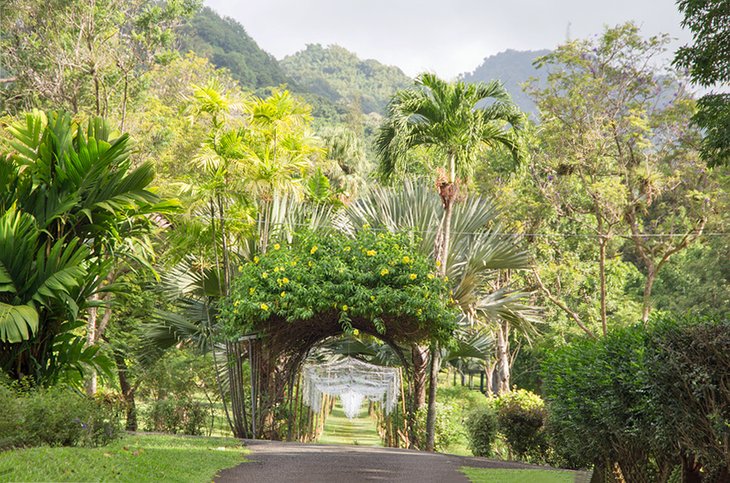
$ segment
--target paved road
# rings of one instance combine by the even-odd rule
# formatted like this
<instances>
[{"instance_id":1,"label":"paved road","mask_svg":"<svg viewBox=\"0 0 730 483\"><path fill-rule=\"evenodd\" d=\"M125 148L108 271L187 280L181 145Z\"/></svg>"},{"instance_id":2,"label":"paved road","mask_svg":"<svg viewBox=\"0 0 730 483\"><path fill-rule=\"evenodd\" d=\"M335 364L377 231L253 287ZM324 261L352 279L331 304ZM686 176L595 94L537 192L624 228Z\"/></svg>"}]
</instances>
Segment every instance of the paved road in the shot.
<instances>
[{"instance_id":1,"label":"paved road","mask_svg":"<svg viewBox=\"0 0 730 483\"><path fill-rule=\"evenodd\" d=\"M243 482L353 483L357 482L390 481L409 483L437 482L442 483L464 483L469 481L458 471L461 466L470 466L500 468L527 468L531 466L522 464L423 452L401 449L352 446L338 446L262 441L245 441L252 453L246 458L250 461L222 472L214 481L218 483Z\"/></svg>"}]
</instances>

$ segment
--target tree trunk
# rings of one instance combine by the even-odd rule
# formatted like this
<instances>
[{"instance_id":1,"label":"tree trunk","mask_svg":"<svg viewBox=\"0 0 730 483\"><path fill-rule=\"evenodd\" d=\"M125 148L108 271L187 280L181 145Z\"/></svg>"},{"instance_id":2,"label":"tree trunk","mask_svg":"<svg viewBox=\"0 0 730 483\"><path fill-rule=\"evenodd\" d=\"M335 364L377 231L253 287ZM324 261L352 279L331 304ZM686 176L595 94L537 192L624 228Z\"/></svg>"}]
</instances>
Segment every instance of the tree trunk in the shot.
<instances>
[{"instance_id":1,"label":"tree trunk","mask_svg":"<svg viewBox=\"0 0 730 483\"><path fill-rule=\"evenodd\" d=\"M603 336L607 335L607 326L606 303L607 292L606 285L606 272L605 268L606 250L606 245L607 241L604 235L601 234L599 238L599 267L600 289L600 309L602 328Z\"/></svg>"},{"instance_id":2,"label":"tree trunk","mask_svg":"<svg viewBox=\"0 0 730 483\"><path fill-rule=\"evenodd\" d=\"M414 374L413 385L414 390L413 399L414 412L415 411L425 406L426 402L426 373L428 365L428 348L413 344L411 354L412 352L413 372Z\"/></svg>"},{"instance_id":3,"label":"tree trunk","mask_svg":"<svg viewBox=\"0 0 730 483\"><path fill-rule=\"evenodd\" d=\"M498 327L497 334L497 344L498 372L498 394L501 395L510 392L510 383L511 367L509 353L509 327L507 321L502 321Z\"/></svg>"},{"instance_id":4,"label":"tree trunk","mask_svg":"<svg viewBox=\"0 0 730 483\"><path fill-rule=\"evenodd\" d=\"M426 430L427 434L426 451L434 451L435 447L435 429L436 407L436 402L438 382L438 376L440 368L441 353L436 343L431 347L431 362L429 382L429 396L428 401L427 424Z\"/></svg>"},{"instance_id":5,"label":"tree trunk","mask_svg":"<svg viewBox=\"0 0 730 483\"><path fill-rule=\"evenodd\" d=\"M135 396L135 389L129 382L127 375L128 368L124 359L121 355L115 353L114 357L117 368L120 387L125 402L126 422L126 431L136 431L138 427L136 407Z\"/></svg>"},{"instance_id":6,"label":"tree trunk","mask_svg":"<svg viewBox=\"0 0 730 483\"><path fill-rule=\"evenodd\" d=\"M645 283L643 294L642 320L645 325L648 321L651 310L651 296L653 287L656 277L656 271L650 268L648 271Z\"/></svg>"},{"instance_id":7,"label":"tree trunk","mask_svg":"<svg viewBox=\"0 0 730 483\"><path fill-rule=\"evenodd\" d=\"M91 307L88 312L87 327L87 337L86 346L92 346L96 343L97 337L97 324L96 324L98 313L98 307ZM97 375L96 370L92 367L85 383L85 387L87 395L92 396L96 394L97 390ZM95 294L90 298L93 300L98 300L98 296Z\"/></svg>"}]
</instances>

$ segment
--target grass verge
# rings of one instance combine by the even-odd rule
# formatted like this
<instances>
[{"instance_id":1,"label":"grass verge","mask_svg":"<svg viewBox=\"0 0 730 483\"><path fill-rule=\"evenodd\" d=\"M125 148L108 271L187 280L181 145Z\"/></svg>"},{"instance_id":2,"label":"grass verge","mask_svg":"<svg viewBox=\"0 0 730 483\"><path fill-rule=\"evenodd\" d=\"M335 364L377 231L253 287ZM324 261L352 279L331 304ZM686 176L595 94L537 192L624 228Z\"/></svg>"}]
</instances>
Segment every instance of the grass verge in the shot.
<instances>
[{"instance_id":1,"label":"grass verge","mask_svg":"<svg viewBox=\"0 0 730 483\"><path fill-rule=\"evenodd\" d=\"M12 450L0 453L0 481L105 481L132 482L210 482L218 471L234 466L245 461L243 457L245 451L238 440L230 438L185 437L169 435L128 435L106 447L92 448L62 447L42 447Z\"/></svg>"},{"instance_id":2,"label":"grass verge","mask_svg":"<svg viewBox=\"0 0 730 483\"><path fill-rule=\"evenodd\" d=\"M465 474L472 483L521 483L525 482L536 483L572 483L576 480L574 472L568 471L531 469L494 469L462 467L461 472Z\"/></svg>"}]
</instances>

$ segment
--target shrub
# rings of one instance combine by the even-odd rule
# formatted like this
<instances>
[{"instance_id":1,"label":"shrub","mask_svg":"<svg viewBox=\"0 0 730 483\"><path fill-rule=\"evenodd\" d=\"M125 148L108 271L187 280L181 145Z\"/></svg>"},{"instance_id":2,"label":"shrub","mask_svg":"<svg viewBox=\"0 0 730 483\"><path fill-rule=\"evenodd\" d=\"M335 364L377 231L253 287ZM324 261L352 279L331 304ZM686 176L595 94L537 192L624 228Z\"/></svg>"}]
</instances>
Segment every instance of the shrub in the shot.
<instances>
[{"instance_id":1,"label":"shrub","mask_svg":"<svg viewBox=\"0 0 730 483\"><path fill-rule=\"evenodd\" d=\"M492 455L492 447L496 439L498 425L496 411L492 405L484 405L472 411L467 417L465 423L470 449L475 456L479 456L488 457Z\"/></svg>"},{"instance_id":2,"label":"shrub","mask_svg":"<svg viewBox=\"0 0 730 483\"><path fill-rule=\"evenodd\" d=\"M435 450L442 452L459 439L462 434L462 428L459 409L455 405L445 402L436 402L436 416L434 429L435 435ZM416 412L415 428L418 435L418 441L425 442L427 439L426 429L427 413L427 407L423 407Z\"/></svg>"},{"instance_id":3,"label":"shrub","mask_svg":"<svg viewBox=\"0 0 730 483\"><path fill-rule=\"evenodd\" d=\"M730 320L714 320L699 318L677 319L665 316L662 320L657 320L647 339L646 358L649 390L655 412L658 437L662 437L666 448L671 444L678 445L689 463L686 467L694 468L695 476L702 476L705 481L730 481Z\"/></svg>"},{"instance_id":4,"label":"shrub","mask_svg":"<svg viewBox=\"0 0 730 483\"><path fill-rule=\"evenodd\" d=\"M544 430L547 413L544 402L538 395L528 391L520 389L503 395L496 400L498 428L503 435L510 450L517 458L538 462L544 461L547 448L547 443Z\"/></svg>"},{"instance_id":5,"label":"shrub","mask_svg":"<svg viewBox=\"0 0 730 483\"><path fill-rule=\"evenodd\" d=\"M176 434L179 433L191 435L202 435L204 427L206 427L208 411L204 405L199 402L186 398L180 399L162 399L153 402L147 414L147 429L150 430Z\"/></svg>"},{"instance_id":6,"label":"shrub","mask_svg":"<svg viewBox=\"0 0 730 483\"><path fill-rule=\"evenodd\" d=\"M730 320L690 319L664 316L654 320L647 330L644 325L618 330L601 339L581 341L558 351L547 360L544 368L546 397L549 411L548 431L554 451L572 466L587 467L594 463L599 474L618 470L627 481L666 481L681 466L687 481L730 481L730 338Z\"/></svg>"},{"instance_id":7,"label":"shrub","mask_svg":"<svg viewBox=\"0 0 730 483\"><path fill-rule=\"evenodd\" d=\"M3 409L0 419L0 448L47 445L54 446L93 446L104 445L120 436L119 420L115 410L73 390L61 386L45 389L39 388L18 390L17 388L0 385L0 399Z\"/></svg>"},{"instance_id":8,"label":"shrub","mask_svg":"<svg viewBox=\"0 0 730 483\"><path fill-rule=\"evenodd\" d=\"M594 464L601 468L618 463L628 481L648 481L647 468L652 440L651 403L646 390L646 373L644 363L644 327L638 326L616 331L596 340L583 340L558 350L545 361L544 388L550 414L550 437L556 453L572 467L589 467Z\"/></svg>"}]
</instances>

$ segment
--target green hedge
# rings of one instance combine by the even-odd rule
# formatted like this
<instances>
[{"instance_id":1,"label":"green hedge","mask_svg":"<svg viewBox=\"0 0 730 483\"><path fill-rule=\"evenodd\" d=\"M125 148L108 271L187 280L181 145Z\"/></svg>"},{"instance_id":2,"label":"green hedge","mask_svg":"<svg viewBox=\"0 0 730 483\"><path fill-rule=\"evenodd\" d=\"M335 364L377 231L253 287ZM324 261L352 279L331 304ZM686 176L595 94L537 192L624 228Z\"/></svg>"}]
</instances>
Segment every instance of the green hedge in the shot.
<instances>
[{"instance_id":1,"label":"green hedge","mask_svg":"<svg viewBox=\"0 0 730 483\"><path fill-rule=\"evenodd\" d=\"M687 481L694 475L700 481L727 481L730 464L730 347L730 324L729 320L683 319L665 317L653 321L648 329L640 326L617 330L602 338L578 342L555 352L544 363L544 386L549 416L548 425L552 448L565 463L574 467L596 467L599 472L618 467L627 481L666 481L682 467Z\"/></svg>"},{"instance_id":2,"label":"green hedge","mask_svg":"<svg viewBox=\"0 0 730 483\"><path fill-rule=\"evenodd\" d=\"M496 411L493 406L489 404L473 410L466 419L465 424L467 431L470 449L475 456L490 457L493 453L493 447L497 437L498 424Z\"/></svg>"},{"instance_id":3,"label":"green hedge","mask_svg":"<svg viewBox=\"0 0 730 483\"><path fill-rule=\"evenodd\" d=\"M54 446L97 446L107 444L121 434L117 409L73 390L61 386L44 389L40 388L32 389L0 384L0 449L45 445Z\"/></svg>"}]
</instances>

